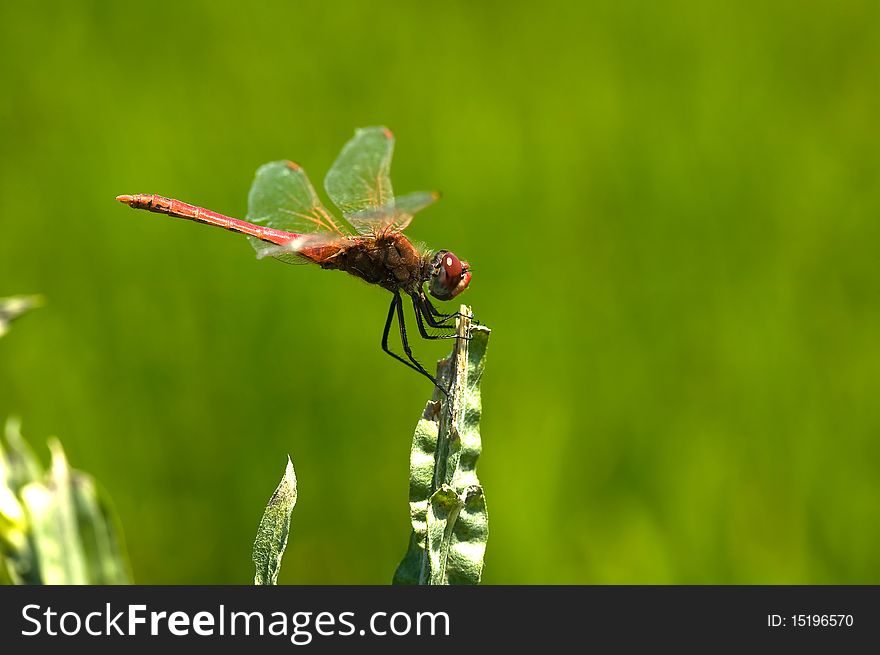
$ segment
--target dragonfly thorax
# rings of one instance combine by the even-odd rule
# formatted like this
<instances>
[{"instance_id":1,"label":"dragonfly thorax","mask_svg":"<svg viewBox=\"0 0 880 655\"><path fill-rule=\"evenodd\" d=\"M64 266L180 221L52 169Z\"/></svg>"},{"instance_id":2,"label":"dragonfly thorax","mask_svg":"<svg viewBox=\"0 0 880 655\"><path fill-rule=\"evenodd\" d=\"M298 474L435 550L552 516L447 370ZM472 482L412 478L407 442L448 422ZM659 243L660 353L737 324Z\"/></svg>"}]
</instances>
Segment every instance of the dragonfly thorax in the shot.
<instances>
[{"instance_id":1,"label":"dragonfly thorax","mask_svg":"<svg viewBox=\"0 0 880 655\"><path fill-rule=\"evenodd\" d=\"M311 259L326 269L343 270L369 283L378 285L392 292L400 291L411 292L419 288L422 282L422 257L420 253L405 236L399 233L391 233L382 235L353 237L334 245L317 248L311 253Z\"/></svg>"}]
</instances>

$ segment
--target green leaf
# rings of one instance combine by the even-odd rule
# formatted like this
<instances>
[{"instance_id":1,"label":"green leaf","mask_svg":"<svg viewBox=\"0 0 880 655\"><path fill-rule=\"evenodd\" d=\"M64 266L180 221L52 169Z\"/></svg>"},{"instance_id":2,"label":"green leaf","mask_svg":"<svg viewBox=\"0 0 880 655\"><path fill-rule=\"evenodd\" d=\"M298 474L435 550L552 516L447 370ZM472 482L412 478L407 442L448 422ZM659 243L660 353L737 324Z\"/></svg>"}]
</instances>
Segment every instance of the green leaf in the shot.
<instances>
[{"instance_id":1,"label":"green leaf","mask_svg":"<svg viewBox=\"0 0 880 655\"><path fill-rule=\"evenodd\" d=\"M35 295L29 296L17 296L0 298L0 337L7 333L11 322L32 309L42 306L43 300L41 296Z\"/></svg>"},{"instance_id":2,"label":"green leaf","mask_svg":"<svg viewBox=\"0 0 880 655\"><path fill-rule=\"evenodd\" d=\"M30 482L21 489L21 496L29 517L41 577L43 584L88 584L86 557L79 537L76 510L72 489L72 473L60 444L56 439L50 439L49 446L52 455L50 469L45 482Z\"/></svg>"},{"instance_id":3,"label":"green leaf","mask_svg":"<svg viewBox=\"0 0 880 655\"><path fill-rule=\"evenodd\" d=\"M276 585L282 557L287 544L291 514L297 499L297 484L294 469L289 455L287 465L283 477L269 501L260 523L253 548L253 560L256 568L254 585Z\"/></svg>"},{"instance_id":4,"label":"green leaf","mask_svg":"<svg viewBox=\"0 0 880 655\"><path fill-rule=\"evenodd\" d=\"M447 584L478 584L480 580L488 535L488 517L482 487L476 485L468 488L463 495L463 502L460 506L449 541L445 571Z\"/></svg>"},{"instance_id":5,"label":"green leaf","mask_svg":"<svg viewBox=\"0 0 880 655\"><path fill-rule=\"evenodd\" d=\"M29 483L41 480L44 475L37 459L21 436L19 419L10 416L5 425L5 440L0 438L0 556L3 579L14 584L37 584L41 583L29 518L20 494L22 488Z\"/></svg>"},{"instance_id":6,"label":"green leaf","mask_svg":"<svg viewBox=\"0 0 880 655\"><path fill-rule=\"evenodd\" d=\"M483 326L471 324L469 307L462 306L457 328L461 339L457 339L451 355L438 363L438 379L450 388L448 396L436 388L416 427L410 455L410 514L412 529L408 550L394 575L393 584L477 584L481 576L488 532L488 518L484 495L476 473L476 466L481 450L479 423L481 415L480 385L490 330Z\"/></svg>"},{"instance_id":7,"label":"green leaf","mask_svg":"<svg viewBox=\"0 0 880 655\"><path fill-rule=\"evenodd\" d=\"M85 559L89 584L108 585L131 584L130 567L122 537L121 525L110 502L109 496L95 481L91 476L72 469L70 478L72 496L75 507L79 537Z\"/></svg>"},{"instance_id":8,"label":"green leaf","mask_svg":"<svg viewBox=\"0 0 880 655\"><path fill-rule=\"evenodd\" d=\"M110 505L109 499L89 475L70 468L60 443L55 438L48 441L52 457L50 469L45 474L20 434L20 425L17 419L9 419L6 428L6 449L0 443L0 553L6 578L17 584L130 584L131 578L118 520Z\"/></svg>"}]
</instances>

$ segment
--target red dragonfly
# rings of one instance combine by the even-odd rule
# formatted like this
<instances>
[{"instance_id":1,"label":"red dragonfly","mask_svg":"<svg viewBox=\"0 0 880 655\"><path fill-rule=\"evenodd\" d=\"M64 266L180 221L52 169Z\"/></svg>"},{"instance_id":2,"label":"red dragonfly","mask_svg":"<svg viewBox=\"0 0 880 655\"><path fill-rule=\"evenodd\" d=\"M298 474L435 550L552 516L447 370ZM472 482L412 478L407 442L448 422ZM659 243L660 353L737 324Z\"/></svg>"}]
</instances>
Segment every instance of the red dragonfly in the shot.
<instances>
[{"instance_id":1,"label":"red dragonfly","mask_svg":"<svg viewBox=\"0 0 880 655\"><path fill-rule=\"evenodd\" d=\"M459 314L444 314L436 309L425 293L426 282L430 294L440 300L450 300L463 291L472 279L469 264L447 250L432 252L419 250L403 233L415 214L440 198L436 192L418 192L395 198L389 175L394 143L393 133L383 126L355 130L355 135L344 147L325 177L324 186L329 196L342 213L342 219L332 213L321 203L303 168L290 161L270 162L258 170L248 198L248 221L236 219L173 199L151 194L121 195L116 199L132 207L220 227L248 236L259 257L270 256L290 264L313 263L325 269L341 270L390 291L393 295L382 335L382 349L391 356L430 379L438 387L438 381L414 358L407 336L402 295L408 295L411 299L420 335L426 339L456 338L455 334L430 334L425 326L441 330L455 330L451 320ZM389 349L388 337L395 314L406 359Z\"/></svg>"}]
</instances>

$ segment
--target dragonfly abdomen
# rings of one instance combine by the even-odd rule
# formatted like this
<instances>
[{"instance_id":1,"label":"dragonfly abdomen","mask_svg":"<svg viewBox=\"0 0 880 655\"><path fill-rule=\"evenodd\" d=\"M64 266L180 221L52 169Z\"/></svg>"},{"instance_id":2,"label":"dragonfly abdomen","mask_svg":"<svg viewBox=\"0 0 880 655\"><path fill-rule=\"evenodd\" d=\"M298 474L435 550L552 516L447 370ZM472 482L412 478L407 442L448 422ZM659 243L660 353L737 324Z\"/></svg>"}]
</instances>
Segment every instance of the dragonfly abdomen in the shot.
<instances>
[{"instance_id":1,"label":"dragonfly abdomen","mask_svg":"<svg viewBox=\"0 0 880 655\"><path fill-rule=\"evenodd\" d=\"M284 245L300 237L301 235L254 224L174 199L152 194L137 194L135 195L121 195L116 199L134 208L164 214L204 224L216 226L234 232L248 235L264 241L278 245Z\"/></svg>"}]
</instances>

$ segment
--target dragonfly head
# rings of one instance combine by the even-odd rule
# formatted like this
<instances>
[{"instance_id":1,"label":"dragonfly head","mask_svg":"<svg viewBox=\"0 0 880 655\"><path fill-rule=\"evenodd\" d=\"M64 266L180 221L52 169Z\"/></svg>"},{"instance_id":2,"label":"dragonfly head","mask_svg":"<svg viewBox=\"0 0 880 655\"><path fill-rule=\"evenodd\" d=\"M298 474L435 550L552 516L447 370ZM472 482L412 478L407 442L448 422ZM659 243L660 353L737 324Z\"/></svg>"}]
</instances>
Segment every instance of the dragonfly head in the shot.
<instances>
[{"instance_id":1,"label":"dragonfly head","mask_svg":"<svg viewBox=\"0 0 880 655\"><path fill-rule=\"evenodd\" d=\"M434 255L431 265L429 283L429 291L431 295L440 300L450 300L463 291L468 285L471 279L468 262L459 260L451 251L440 251Z\"/></svg>"}]
</instances>

